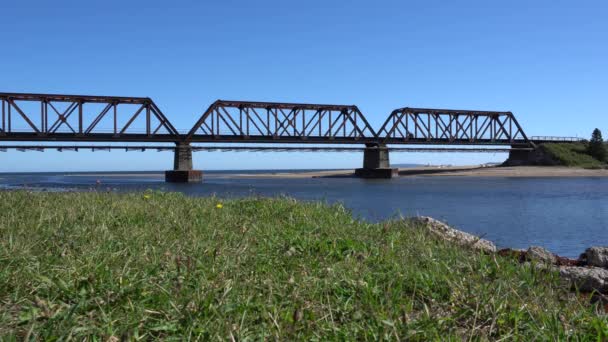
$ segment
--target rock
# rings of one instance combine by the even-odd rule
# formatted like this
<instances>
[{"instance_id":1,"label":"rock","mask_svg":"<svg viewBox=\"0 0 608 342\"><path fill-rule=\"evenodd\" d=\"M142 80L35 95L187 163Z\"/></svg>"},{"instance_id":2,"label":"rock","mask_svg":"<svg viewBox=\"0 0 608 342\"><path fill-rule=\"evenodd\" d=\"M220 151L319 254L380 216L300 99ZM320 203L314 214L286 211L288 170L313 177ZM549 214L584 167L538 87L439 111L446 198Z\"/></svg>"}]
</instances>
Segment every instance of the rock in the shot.
<instances>
[{"instance_id":1,"label":"rock","mask_svg":"<svg viewBox=\"0 0 608 342\"><path fill-rule=\"evenodd\" d=\"M586 265L579 260L577 259L571 259L566 257L562 257L558 255L556 255L556 265L561 266L584 266Z\"/></svg>"},{"instance_id":2,"label":"rock","mask_svg":"<svg viewBox=\"0 0 608 342\"><path fill-rule=\"evenodd\" d=\"M527 250L519 249L505 248L497 251L497 255L505 257L509 257L515 259L520 262L520 263L525 261L526 251Z\"/></svg>"},{"instance_id":3,"label":"rock","mask_svg":"<svg viewBox=\"0 0 608 342\"><path fill-rule=\"evenodd\" d=\"M556 264L557 260L556 256L546 249L538 246L530 246L526 252L526 256L528 260L533 260L551 264Z\"/></svg>"},{"instance_id":4,"label":"rock","mask_svg":"<svg viewBox=\"0 0 608 342\"><path fill-rule=\"evenodd\" d=\"M599 267L608 268L608 247L591 247L586 249L584 253L580 256L581 261L586 265Z\"/></svg>"},{"instance_id":5,"label":"rock","mask_svg":"<svg viewBox=\"0 0 608 342\"><path fill-rule=\"evenodd\" d=\"M497 249L494 243L476 236L453 228L443 222L437 220L430 217L420 216L411 219L411 222L420 224L427 228L432 233L440 238L453 242L459 245L468 247L488 253L495 253Z\"/></svg>"},{"instance_id":6,"label":"rock","mask_svg":"<svg viewBox=\"0 0 608 342\"><path fill-rule=\"evenodd\" d=\"M569 283L571 287L575 287L582 292L591 292L595 290L601 293L608 293L608 270L602 268L592 267L576 267L560 266L559 269L560 276Z\"/></svg>"}]
</instances>

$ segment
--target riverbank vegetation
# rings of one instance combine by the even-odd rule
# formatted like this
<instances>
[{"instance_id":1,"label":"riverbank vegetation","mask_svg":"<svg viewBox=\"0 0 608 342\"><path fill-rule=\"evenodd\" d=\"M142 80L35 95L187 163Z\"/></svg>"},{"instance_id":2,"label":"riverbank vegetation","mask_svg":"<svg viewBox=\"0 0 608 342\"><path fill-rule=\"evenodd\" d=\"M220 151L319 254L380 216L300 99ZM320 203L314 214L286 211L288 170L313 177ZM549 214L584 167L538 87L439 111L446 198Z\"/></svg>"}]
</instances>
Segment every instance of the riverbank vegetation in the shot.
<instances>
[{"instance_id":1,"label":"riverbank vegetation","mask_svg":"<svg viewBox=\"0 0 608 342\"><path fill-rule=\"evenodd\" d=\"M608 320L597 314L597 306L563 288L555 274L518 264L515 260L473 252L434 238L424 230L400 219L372 225L355 219L341 206L299 202L289 199L245 199L224 201L217 198L190 198L179 194L150 192L137 194L91 193L34 193L22 192L0 192L0 339L41 339L97 337L112 341L124 338L282 339L367 340L387 339L438 340L467 338L537 340L608 338Z\"/></svg>"},{"instance_id":2,"label":"riverbank vegetation","mask_svg":"<svg viewBox=\"0 0 608 342\"><path fill-rule=\"evenodd\" d=\"M543 160L560 165L575 167L579 167L595 169L608 167L607 163L608 154L606 145L603 140L601 131L597 128L593 130L590 141L585 141L569 143L547 143L539 146L540 151L546 156Z\"/></svg>"},{"instance_id":3,"label":"riverbank vegetation","mask_svg":"<svg viewBox=\"0 0 608 342\"><path fill-rule=\"evenodd\" d=\"M543 144L538 147L546 156L545 160L549 160L558 165L587 168L593 169L604 168L607 166L605 162L597 159L588 153L589 150L588 143L580 142L582 143L549 143Z\"/></svg>"}]
</instances>

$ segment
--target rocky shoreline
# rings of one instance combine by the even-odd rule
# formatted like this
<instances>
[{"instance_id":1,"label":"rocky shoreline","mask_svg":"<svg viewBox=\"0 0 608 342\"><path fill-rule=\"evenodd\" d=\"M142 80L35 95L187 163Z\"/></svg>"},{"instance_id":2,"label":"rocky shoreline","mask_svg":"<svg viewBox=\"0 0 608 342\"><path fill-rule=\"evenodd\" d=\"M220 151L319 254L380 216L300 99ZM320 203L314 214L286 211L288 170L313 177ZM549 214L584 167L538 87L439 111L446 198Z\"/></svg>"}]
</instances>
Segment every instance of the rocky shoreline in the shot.
<instances>
[{"instance_id":1,"label":"rocky shoreline","mask_svg":"<svg viewBox=\"0 0 608 342\"><path fill-rule=\"evenodd\" d=\"M528 264L548 270L557 272L565 285L582 294L590 294L593 299L600 300L604 305L608 304L608 247L589 247L576 259L567 258L555 254L542 247L532 246L527 249L514 249L508 248L498 249L493 242L456 229L441 221L428 217L422 216L409 219L414 223L425 228L434 235L441 239L488 254L512 258L523 264Z\"/></svg>"}]
</instances>

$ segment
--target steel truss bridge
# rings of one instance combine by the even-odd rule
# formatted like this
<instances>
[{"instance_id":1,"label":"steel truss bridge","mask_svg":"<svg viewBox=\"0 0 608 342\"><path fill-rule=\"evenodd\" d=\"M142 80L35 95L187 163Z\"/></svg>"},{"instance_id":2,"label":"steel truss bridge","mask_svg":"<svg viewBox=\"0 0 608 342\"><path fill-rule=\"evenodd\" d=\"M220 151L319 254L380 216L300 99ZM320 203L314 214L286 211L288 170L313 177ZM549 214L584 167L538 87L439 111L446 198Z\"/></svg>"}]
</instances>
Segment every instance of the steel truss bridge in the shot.
<instances>
[{"instance_id":1,"label":"steel truss bridge","mask_svg":"<svg viewBox=\"0 0 608 342\"><path fill-rule=\"evenodd\" d=\"M373 128L357 106L237 101L216 101L203 113L192 127L186 131L178 131L151 98L7 93L0 93L1 116L0 129L0 141L57 142L79 142L210 143L286 143L309 144L398 144L447 145L527 145L533 143L511 112L407 108L396 109L392 112L378 131ZM544 137L544 140L560 140L564 138Z\"/></svg>"},{"instance_id":2,"label":"steel truss bridge","mask_svg":"<svg viewBox=\"0 0 608 342\"><path fill-rule=\"evenodd\" d=\"M99 150L124 149L130 151L151 149L176 151L176 169L191 168L191 163L179 164L179 151L259 151L304 151L359 152L388 151L405 152L509 152L515 149L530 150L539 142L561 142L579 140L575 138L550 137L530 138L511 112L414 108L405 107L393 110L378 130L374 129L357 106L316 104L234 101L218 100L211 104L199 117L192 127L186 130L177 130L152 99L144 97L87 96L73 95L10 93L0 93L0 151L15 149L23 151L53 149L64 151L84 149ZM142 143L147 144L118 146L114 143ZM212 144L212 146L193 146L194 143ZM170 143L170 146L152 146L158 143ZM364 145L365 147L351 147L334 145ZM78 145L57 145L57 143L78 143ZM405 149L394 145L415 145ZM277 146L280 144L295 144L299 146ZM273 144L264 147L249 144ZM112 143L112 145L97 145L101 143ZM9 142L21 144L5 144Z\"/></svg>"}]
</instances>

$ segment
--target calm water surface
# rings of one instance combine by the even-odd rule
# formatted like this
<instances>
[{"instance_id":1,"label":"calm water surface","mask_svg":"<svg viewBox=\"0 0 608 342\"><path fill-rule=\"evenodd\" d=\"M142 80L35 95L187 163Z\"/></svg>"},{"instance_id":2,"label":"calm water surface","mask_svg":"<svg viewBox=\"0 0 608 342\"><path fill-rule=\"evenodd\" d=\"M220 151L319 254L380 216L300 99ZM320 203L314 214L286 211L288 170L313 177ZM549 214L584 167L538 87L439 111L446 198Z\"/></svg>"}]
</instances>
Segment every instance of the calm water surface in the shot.
<instances>
[{"instance_id":1,"label":"calm water surface","mask_svg":"<svg viewBox=\"0 0 608 342\"><path fill-rule=\"evenodd\" d=\"M366 180L354 178L281 179L261 178L251 179L230 177L220 172L206 172L203 184L165 184L161 176L149 175L145 177L124 175L101 176L97 175L76 176L62 173L32 174L0 174L0 188L11 189L24 187L49 190L87 190L93 188L105 190L109 188L118 191L135 191L149 189L181 192L194 196L206 196L214 194L221 197L239 197L251 195L273 196L286 195L302 200L323 200L331 203L340 202L352 211L355 216L371 221L376 221L397 216L428 215L448 222L458 228L488 238L502 247L526 248L531 245L543 246L560 255L576 257L589 245L608 245L608 178L525 178L471 177L405 177L388 180ZM95 186L97 179L102 183Z\"/></svg>"}]
</instances>

